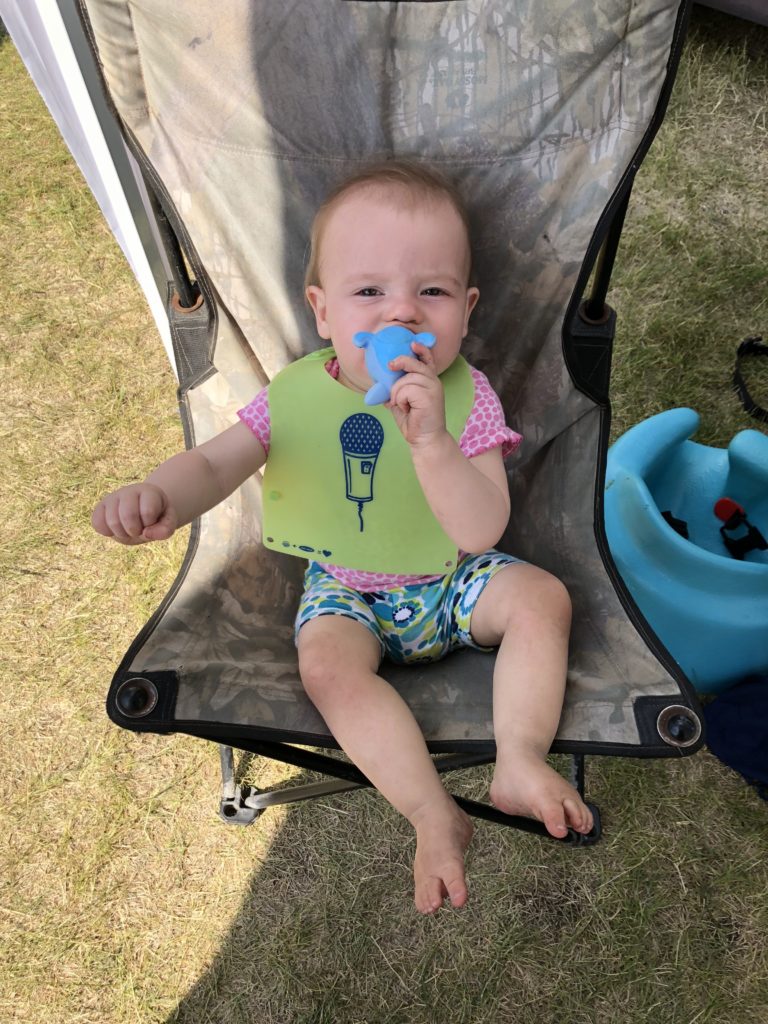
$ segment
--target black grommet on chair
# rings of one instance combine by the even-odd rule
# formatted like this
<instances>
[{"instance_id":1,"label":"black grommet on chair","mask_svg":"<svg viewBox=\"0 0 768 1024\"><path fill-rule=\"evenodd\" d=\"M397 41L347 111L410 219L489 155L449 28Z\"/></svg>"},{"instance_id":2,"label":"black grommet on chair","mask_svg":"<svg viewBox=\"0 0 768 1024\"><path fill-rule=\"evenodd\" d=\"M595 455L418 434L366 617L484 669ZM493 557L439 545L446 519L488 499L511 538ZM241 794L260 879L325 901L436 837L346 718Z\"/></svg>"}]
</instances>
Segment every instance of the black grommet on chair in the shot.
<instances>
[{"instance_id":1,"label":"black grommet on chair","mask_svg":"<svg viewBox=\"0 0 768 1024\"><path fill-rule=\"evenodd\" d=\"M131 718L141 718L151 713L157 705L159 695L156 685L150 680L143 677L133 677L126 680L119 686L115 698L117 708L125 716Z\"/></svg>"},{"instance_id":2,"label":"black grommet on chair","mask_svg":"<svg viewBox=\"0 0 768 1024\"><path fill-rule=\"evenodd\" d=\"M657 727L660 736L665 743L682 748L691 746L699 740L702 731L701 724L695 714L687 706L673 705L664 709L659 715L657 721Z\"/></svg>"}]
</instances>

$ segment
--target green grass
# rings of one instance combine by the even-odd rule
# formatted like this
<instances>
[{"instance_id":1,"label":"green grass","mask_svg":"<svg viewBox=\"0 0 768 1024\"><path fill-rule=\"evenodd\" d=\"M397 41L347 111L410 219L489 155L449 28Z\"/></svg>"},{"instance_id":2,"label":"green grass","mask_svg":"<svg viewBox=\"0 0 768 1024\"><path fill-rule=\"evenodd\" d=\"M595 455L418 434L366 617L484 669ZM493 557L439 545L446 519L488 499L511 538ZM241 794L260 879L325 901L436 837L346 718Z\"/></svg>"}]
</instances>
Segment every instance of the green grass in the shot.
<instances>
[{"instance_id":1,"label":"green grass","mask_svg":"<svg viewBox=\"0 0 768 1024\"><path fill-rule=\"evenodd\" d=\"M554 1024L761 1024L768 1019L768 880L765 803L707 752L679 761L591 760L587 790L604 812L604 840L591 850L572 851L480 822L468 861L471 901L466 910L421 920L411 908L411 831L376 794L360 793L268 812L250 829L227 828L217 819L218 761L215 749L181 736L138 736L115 729L102 708L112 668L174 578L186 538L134 551L104 544L89 528L90 507L105 488L135 476L182 445L172 375L139 290L10 43L0 44L0 251L3 257L0 351L3 393L0 457L4 518L0 541L3 719L0 872L0 1021L27 1024L209 1024L379 1024L400 1022ZM728 385L737 341L766 327L768 32L700 10L696 16L669 114L637 184L611 296L621 317L614 366L616 430L670 405L690 404L702 414L702 440L723 445L738 428L758 426L742 413ZM302 773L254 760L248 776L263 786ZM484 778L468 774L455 778L460 792L482 798ZM755 365L754 391L768 402L765 372Z\"/></svg>"},{"instance_id":2,"label":"green grass","mask_svg":"<svg viewBox=\"0 0 768 1024\"><path fill-rule=\"evenodd\" d=\"M693 31L678 74L668 115L638 176L621 243L611 297L619 315L612 379L615 435L640 419L670 407L687 405L699 411L702 421L698 441L725 446L736 431L756 423L745 416L729 387L738 343L745 336L763 334L768 340L768 206L765 183L768 164L768 80L766 30L699 9L694 14ZM752 360L748 371L754 398L768 404L768 374L760 360Z\"/></svg>"}]
</instances>

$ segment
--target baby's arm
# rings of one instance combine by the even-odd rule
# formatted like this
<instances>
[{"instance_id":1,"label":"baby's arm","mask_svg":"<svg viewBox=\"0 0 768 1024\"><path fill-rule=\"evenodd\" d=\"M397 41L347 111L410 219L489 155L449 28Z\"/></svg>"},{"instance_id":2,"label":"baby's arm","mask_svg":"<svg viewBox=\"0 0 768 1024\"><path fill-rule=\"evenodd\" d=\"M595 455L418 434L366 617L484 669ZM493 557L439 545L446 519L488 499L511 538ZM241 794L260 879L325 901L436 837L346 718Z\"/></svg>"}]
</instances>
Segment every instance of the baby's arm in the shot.
<instances>
[{"instance_id":1,"label":"baby's arm","mask_svg":"<svg viewBox=\"0 0 768 1024\"><path fill-rule=\"evenodd\" d=\"M124 544L132 545L169 538L177 528L190 522L222 501L265 463L266 455L263 447L246 424L239 422L202 445L175 455L155 469L143 483L126 486L106 496L94 509L92 523L97 532Z\"/></svg>"},{"instance_id":2,"label":"baby's arm","mask_svg":"<svg viewBox=\"0 0 768 1024\"><path fill-rule=\"evenodd\" d=\"M507 478L500 446L469 459L463 454L457 442L446 431L435 437L430 445L412 449L414 467L430 507L446 533L461 549L470 553L483 553L496 544L503 534L509 520L510 504Z\"/></svg>"},{"instance_id":3,"label":"baby's arm","mask_svg":"<svg viewBox=\"0 0 768 1024\"><path fill-rule=\"evenodd\" d=\"M433 351L413 342L414 357L399 357L390 363L391 368L404 370L406 374L393 384L389 407L411 450L414 468L427 501L446 534L463 550L470 553L482 553L495 545L503 534L509 520L510 504L508 484L500 446L470 458L465 456L460 446L446 429L444 392L436 371Z\"/></svg>"}]
</instances>

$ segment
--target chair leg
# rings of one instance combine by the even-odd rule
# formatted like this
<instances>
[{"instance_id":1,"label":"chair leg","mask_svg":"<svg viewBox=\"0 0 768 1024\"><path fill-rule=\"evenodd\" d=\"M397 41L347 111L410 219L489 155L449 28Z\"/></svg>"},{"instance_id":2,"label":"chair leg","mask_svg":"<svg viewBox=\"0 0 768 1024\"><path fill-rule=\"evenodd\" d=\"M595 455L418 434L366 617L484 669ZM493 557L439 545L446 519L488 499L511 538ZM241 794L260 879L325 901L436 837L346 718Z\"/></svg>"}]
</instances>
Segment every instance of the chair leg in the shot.
<instances>
[{"instance_id":1,"label":"chair leg","mask_svg":"<svg viewBox=\"0 0 768 1024\"><path fill-rule=\"evenodd\" d=\"M219 744L222 776L221 798L219 815L227 824L250 825L269 806L314 798L332 793L370 786L370 782L351 764L284 744L254 742L241 745L244 749L313 770L337 776L335 780L315 783L274 791L261 792L252 787L239 785L235 779L233 747ZM473 816L574 846L585 846L595 844L601 838L601 819L598 807L586 800L595 820L590 834L582 835L571 828L562 840L552 837L540 821L523 817L508 815L489 804L474 801L451 794L458 805ZM439 773L491 762L494 758L492 753L438 755L435 759L435 766ZM584 755L574 754L572 758L571 782L584 800L585 774Z\"/></svg>"},{"instance_id":2,"label":"chair leg","mask_svg":"<svg viewBox=\"0 0 768 1024\"><path fill-rule=\"evenodd\" d=\"M262 813L263 809L248 806L245 801L250 794L250 787L243 787L236 783L234 768L234 755L232 746L219 745L222 779L219 815L226 823L245 826L251 824Z\"/></svg>"},{"instance_id":3,"label":"chair leg","mask_svg":"<svg viewBox=\"0 0 768 1024\"><path fill-rule=\"evenodd\" d=\"M574 786L593 814L593 828L586 836L578 835L576 845L593 845L601 838L602 830L601 817L599 809L596 805L586 800L585 791L585 754L573 754L571 766L571 781Z\"/></svg>"},{"instance_id":4,"label":"chair leg","mask_svg":"<svg viewBox=\"0 0 768 1024\"><path fill-rule=\"evenodd\" d=\"M571 783L577 790L583 801L585 798L585 756L580 754L573 754L571 765Z\"/></svg>"}]
</instances>

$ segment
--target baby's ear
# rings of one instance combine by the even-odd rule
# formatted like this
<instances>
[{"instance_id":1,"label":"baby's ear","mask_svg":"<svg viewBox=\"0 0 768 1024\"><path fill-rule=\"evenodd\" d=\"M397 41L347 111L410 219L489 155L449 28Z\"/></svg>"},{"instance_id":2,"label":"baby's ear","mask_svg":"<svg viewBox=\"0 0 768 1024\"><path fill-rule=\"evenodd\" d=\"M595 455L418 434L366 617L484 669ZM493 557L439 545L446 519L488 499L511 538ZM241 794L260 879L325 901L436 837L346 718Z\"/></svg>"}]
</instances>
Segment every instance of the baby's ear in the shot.
<instances>
[{"instance_id":1,"label":"baby's ear","mask_svg":"<svg viewBox=\"0 0 768 1024\"><path fill-rule=\"evenodd\" d=\"M312 285L306 288L306 296L315 316L316 326L319 336L325 340L329 340L331 336L326 317L326 312L327 304L324 290L319 286Z\"/></svg>"},{"instance_id":2,"label":"baby's ear","mask_svg":"<svg viewBox=\"0 0 768 1024\"><path fill-rule=\"evenodd\" d=\"M478 288L474 287L469 287L467 293L465 315L463 337L465 337L469 328L469 321L471 314L479 299L480 293Z\"/></svg>"}]
</instances>

